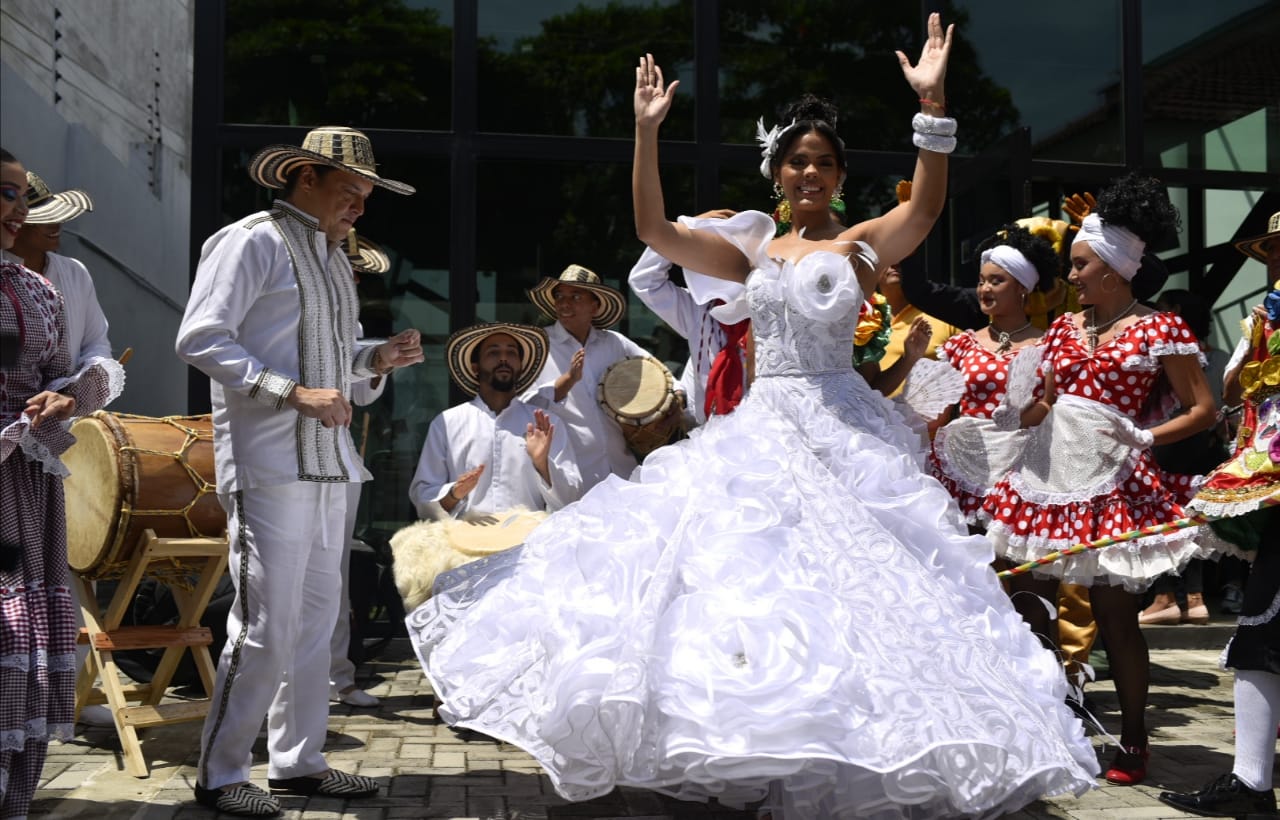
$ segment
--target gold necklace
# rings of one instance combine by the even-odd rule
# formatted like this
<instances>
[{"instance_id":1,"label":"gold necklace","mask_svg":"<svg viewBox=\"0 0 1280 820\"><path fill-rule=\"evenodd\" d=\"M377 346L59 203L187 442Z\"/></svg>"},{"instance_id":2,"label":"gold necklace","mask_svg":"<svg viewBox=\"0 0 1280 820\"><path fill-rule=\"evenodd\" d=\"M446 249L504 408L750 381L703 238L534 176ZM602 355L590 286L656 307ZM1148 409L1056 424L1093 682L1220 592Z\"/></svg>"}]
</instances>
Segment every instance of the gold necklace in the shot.
<instances>
[{"instance_id":1,"label":"gold necklace","mask_svg":"<svg viewBox=\"0 0 1280 820\"><path fill-rule=\"evenodd\" d=\"M998 343L997 353L1003 353L1007 352L1011 349L1013 342L1012 336L1022 332L1031 326L1031 322L1029 321L1022 326L1012 331L1005 331L997 329L993 324L989 325L989 335L992 335Z\"/></svg>"},{"instance_id":2,"label":"gold necklace","mask_svg":"<svg viewBox=\"0 0 1280 820\"><path fill-rule=\"evenodd\" d=\"M1099 325L1092 322L1096 312L1095 306L1088 307L1088 316L1083 329L1085 333L1087 343L1091 350L1097 347L1100 334L1105 331L1125 316L1139 303L1135 297L1127 306L1111 319Z\"/></svg>"}]
</instances>

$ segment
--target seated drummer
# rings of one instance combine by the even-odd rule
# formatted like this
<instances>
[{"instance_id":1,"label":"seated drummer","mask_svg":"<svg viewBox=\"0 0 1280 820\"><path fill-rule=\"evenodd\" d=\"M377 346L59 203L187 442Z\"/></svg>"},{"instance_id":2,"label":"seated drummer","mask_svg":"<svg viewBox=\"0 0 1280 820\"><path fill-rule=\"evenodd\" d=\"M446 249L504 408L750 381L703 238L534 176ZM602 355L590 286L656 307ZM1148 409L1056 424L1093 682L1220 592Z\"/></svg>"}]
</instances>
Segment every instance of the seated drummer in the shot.
<instances>
[{"instance_id":1,"label":"seated drummer","mask_svg":"<svg viewBox=\"0 0 1280 820\"><path fill-rule=\"evenodd\" d=\"M432 420L409 494L420 518L441 520L504 512L517 508L554 511L577 499L584 489L568 434L544 412L516 398L541 371L549 353L546 333L540 328L521 324L497 323L477 325L454 333L445 344L446 361L452 377L463 391L476 396L469 402L449 408Z\"/></svg>"},{"instance_id":2,"label":"seated drummer","mask_svg":"<svg viewBox=\"0 0 1280 820\"><path fill-rule=\"evenodd\" d=\"M618 424L609 417L598 401L598 387L609 366L627 357L649 355L645 350L621 333L606 329L620 321L627 305L621 292L603 284L597 274L579 265L569 265L558 279L545 278L527 293L531 301L556 322L546 329L550 344L549 358L531 391L524 396L526 402L556 415L564 423L577 456L584 492L613 473L627 479L637 465Z\"/></svg>"}]
</instances>

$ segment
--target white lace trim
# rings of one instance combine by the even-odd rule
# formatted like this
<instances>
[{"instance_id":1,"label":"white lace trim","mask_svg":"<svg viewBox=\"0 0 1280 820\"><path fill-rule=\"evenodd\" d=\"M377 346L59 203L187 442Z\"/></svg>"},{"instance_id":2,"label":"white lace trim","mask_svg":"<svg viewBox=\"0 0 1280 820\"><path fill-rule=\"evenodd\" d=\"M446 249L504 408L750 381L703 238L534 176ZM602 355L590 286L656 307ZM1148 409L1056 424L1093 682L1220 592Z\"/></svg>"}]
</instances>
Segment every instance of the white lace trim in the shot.
<instances>
[{"instance_id":1,"label":"white lace trim","mask_svg":"<svg viewBox=\"0 0 1280 820\"><path fill-rule=\"evenodd\" d=\"M1053 505L1057 506L1089 502L1099 497L1108 495L1120 489L1133 473L1141 456L1143 451L1131 450L1125 462L1113 477L1104 483L1088 488L1058 492L1034 489L1028 486L1016 469L1007 476L1008 485L1024 500L1043 506ZM1160 499L1153 497L1138 500L1131 497L1126 499L1133 503L1149 502Z\"/></svg>"},{"instance_id":2,"label":"white lace trim","mask_svg":"<svg viewBox=\"0 0 1280 820\"><path fill-rule=\"evenodd\" d=\"M1186 508L1213 517L1236 517L1250 513L1263 508L1271 495L1263 498L1233 502L1217 502L1198 497L1189 502ZM1205 477L1200 477L1202 483Z\"/></svg>"},{"instance_id":3,"label":"white lace trim","mask_svg":"<svg viewBox=\"0 0 1280 820\"><path fill-rule=\"evenodd\" d=\"M1161 357L1175 355L1188 355L1195 354L1199 363L1202 368L1207 367L1208 361L1197 343L1184 343L1166 342L1149 346L1147 355L1137 354L1131 355L1125 358L1121 365L1122 369L1128 371L1140 371L1153 372L1159 370L1161 366L1158 360Z\"/></svg>"},{"instance_id":4,"label":"white lace trim","mask_svg":"<svg viewBox=\"0 0 1280 820\"><path fill-rule=\"evenodd\" d=\"M45 444L36 438L36 431L31 428L28 421L19 438L19 445L28 459L40 463L44 473L55 476L64 478L70 475L70 472L58 455L54 454ZM25 422L29 417L23 416Z\"/></svg>"},{"instance_id":5,"label":"white lace trim","mask_svg":"<svg viewBox=\"0 0 1280 820\"><path fill-rule=\"evenodd\" d=\"M1052 563L1034 568L1032 574L1083 586L1104 585L1122 586L1129 592L1142 592L1159 576L1171 573L1179 574L1189 561L1195 558L1213 558L1213 553L1199 544L1186 530L1153 535L1062 558ZM1019 535L1011 532L1007 525L984 516L988 520L987 533L998 555L1018 566L1077 545L1072 539Z\"/></svg>"},{"instance_id":6,"label":"white lace trim","mask_svg":"<svg viewBox=\"0 0 1280 820\"><path fill-rule=\"evenodd\" d=\"M11 653L0 657L0 668L13 669L25 672L31 669L33 658L35 668L45 667L52 672L76 672L78 668L75 652L61 653L50 656L45 648L41 647L33 650L28 653Z\"/></svg>"},{"instance_id":7,"label":"white lace trim","mask_svg":"<svg viewBox=\"0 0 1280 820\"><path fill-rule=\"evenodd\" d=\"M11 729L0 732L0 751L9 752L22 752L29 740L43 740L56 739L62 741L71 741L74 737L74 724L68 723L60 723L49 725L44 717L28 719L23 729ZM7 769L1 773L8 774Z\"/></svg>"},{"instance_id":8,"label":"white lace trim","mask_svg":"<svg viewBox=\"0 0 1280 820\"><path fill-rule=\"evenodd\" d=\"M1260 614L1251 616L1247 616L1241 615L1237 621L1238 626L1258 626L1269 623L1276 618L1277 614L1280 614L1280 590L1278 590L1267 610Z\"/></svg>"}]
</instances>

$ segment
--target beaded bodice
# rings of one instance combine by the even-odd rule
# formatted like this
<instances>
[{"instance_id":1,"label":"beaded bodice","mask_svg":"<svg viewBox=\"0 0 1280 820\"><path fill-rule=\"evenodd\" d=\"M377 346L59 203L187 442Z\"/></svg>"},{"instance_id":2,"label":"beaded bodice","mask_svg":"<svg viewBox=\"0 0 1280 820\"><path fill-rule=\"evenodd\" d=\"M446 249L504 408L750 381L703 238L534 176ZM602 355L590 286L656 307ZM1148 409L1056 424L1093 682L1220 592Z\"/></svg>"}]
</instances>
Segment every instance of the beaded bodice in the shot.
<instances>
[{"instance_id":1,"label":"beaded bodice","mask_svg":"<svg viewBox=\"0 0 1280 820\"><path fill-rule=\"evenodd\" d=\"M853 341L863 296L851 264L845 256L827 251L815 251L795 262L765 258L750 275L746 285L746 296L752 318L755 347L756 376L793 375L851 370Z\"/></svg>"}]
</instances>

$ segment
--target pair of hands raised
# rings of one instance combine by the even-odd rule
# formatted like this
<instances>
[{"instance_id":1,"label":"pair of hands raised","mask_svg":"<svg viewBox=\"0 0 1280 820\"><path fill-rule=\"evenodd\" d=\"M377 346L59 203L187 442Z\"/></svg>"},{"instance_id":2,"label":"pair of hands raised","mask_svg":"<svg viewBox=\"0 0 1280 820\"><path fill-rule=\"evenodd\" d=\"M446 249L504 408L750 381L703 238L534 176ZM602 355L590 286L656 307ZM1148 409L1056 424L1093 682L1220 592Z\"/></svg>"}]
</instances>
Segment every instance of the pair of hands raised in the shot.
<instances>
[{"instance_id":1,"label":"pair of hands raised","mask_svg":"<svg viewBox=\"0 0 1280 820\"><path fill-rule=\"evenodd\" d=\"M954 24L943 28L939 13L931 13L928 19L926 40L917 63L913 66L905 53L901 51L895 52L904 75L911 87L921 99L935 99L941 102L947 64L953 39ZM666 84L661 70L651 54L644 54L636 69L636 85L634 99L634 106L637 128L656 128L665 118L670 108L679 79Z\"/></svg>"}]
</instances>

